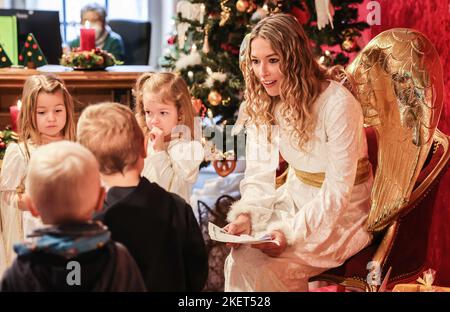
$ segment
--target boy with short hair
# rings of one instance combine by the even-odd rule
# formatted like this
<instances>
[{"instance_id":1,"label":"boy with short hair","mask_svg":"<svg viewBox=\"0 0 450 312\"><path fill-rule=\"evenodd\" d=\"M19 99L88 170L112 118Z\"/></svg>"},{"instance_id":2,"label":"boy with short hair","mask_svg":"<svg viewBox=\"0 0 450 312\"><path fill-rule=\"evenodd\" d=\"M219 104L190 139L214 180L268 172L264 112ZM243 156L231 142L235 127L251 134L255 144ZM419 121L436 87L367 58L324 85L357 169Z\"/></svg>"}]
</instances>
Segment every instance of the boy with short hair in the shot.
<instances>
[{"instance_id":1,"label":"boy with short hair","mask_svg":"<svg viewBox=\"0 0 450 312\"><path fill-rule=\"evenodd\" d=\"M24 200L27 207L35 217L40 215L43 222L49 226L35 230L31 236L36 240L32 243L16 244L14 248L18 256L11 268L6 271L0 286L0 291L146 291L145 287L137 265L124 246L110 240L111 233L99 222L91 221L93 213L101 208L104 196L104 190L101 186L97 161L90 151L79 144L67 141L59 141L39 147L31 158L28 170Z\"/></svg>"},{"instance_id":2,"label":"boy with short hair","mask_svg":"<svg viewBox=\"0 0 450 312\"><path fill-rule=\"evenodd\" d=\"M103 103L87 107L80 117L77 130L79 142L91 150L99 162L102 180L109 188L103 209L96 217L107 225L112 233L112 237L126 246L135 259L140 269L146 285L149 291L201 291L207 278L208 268L208 260L204 242L197 222L189 205L181 198L175 194L167 192L155 183L150 183L145 177L141 177L146 151L144 136L131 110L126 106L115 103Z\"/></svg>"}]
</instances>

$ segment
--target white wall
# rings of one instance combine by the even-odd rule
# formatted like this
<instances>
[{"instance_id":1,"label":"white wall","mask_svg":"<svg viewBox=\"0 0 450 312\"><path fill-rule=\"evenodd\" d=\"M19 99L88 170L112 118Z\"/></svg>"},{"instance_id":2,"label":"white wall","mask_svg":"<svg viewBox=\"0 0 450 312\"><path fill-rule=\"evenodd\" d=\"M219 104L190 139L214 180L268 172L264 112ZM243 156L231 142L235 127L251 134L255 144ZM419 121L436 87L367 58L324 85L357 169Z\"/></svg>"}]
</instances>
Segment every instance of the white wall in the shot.
<instances>
[{"instance_id":1,"label":"white wall","mask_svg":"<svg viewBox=\"0 0 450 312\"><path fill-rule=\"evenodd\" d=\"M149 18L152 24L152 29L151 48L149 64L156 69L159 67L158 62L159 58L163 55L163 50L167 44L166 39L169 34L172 30L172 21L175 14L176 4L177 0L149 0Z\"/></svg>"},{"instance_id":2,"label":"white wall","mask_svg":"<svg viewBox=\"0 0 450 312\"><path fill-rule=\"evenodd\" d=\"M11 0L0 0L0 8L4 9L8 9L11 8Z\"/></svg>"}]
</instances>

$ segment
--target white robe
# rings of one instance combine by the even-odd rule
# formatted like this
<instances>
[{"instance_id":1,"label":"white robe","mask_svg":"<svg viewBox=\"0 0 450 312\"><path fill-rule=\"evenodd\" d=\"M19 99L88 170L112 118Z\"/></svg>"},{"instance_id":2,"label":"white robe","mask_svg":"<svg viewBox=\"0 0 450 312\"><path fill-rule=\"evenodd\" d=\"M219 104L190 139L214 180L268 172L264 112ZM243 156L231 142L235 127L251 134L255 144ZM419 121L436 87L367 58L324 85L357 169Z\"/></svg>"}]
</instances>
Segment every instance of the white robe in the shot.
<instances>
[{"instance_id":1,"label":"white robe","mask_svg":"<svg viewBox=\"0 0 450 312\"><path fill-rule=\"evenodd\" d=\"M204 151L201 143L195 140L189 141L179 139L171 141L166 151L155 152L150 141L148 142L147 155L144 164L144 168L142 172L142 176L146 177L150 182L154 182L158 184L167 191L174 193L182 197L188 203L190 203L190 198L192 193L192 189L198 177L199 171L199 167L204 158Z\"/></svg>"},{"instance_id":2,"label":"white robe","mask_svg":"<svg viewBox=\"0 0 450 312\"><path fill-rule=\"evenodd\" d=\"M3 273L1 263L4 264L3 270L11 265L15 258L15 253L13 249L13 245L24 241L27 235L35 229L42 226L40 218L33 217L29 211L22 211L18 209L16 188L23 182L26 175L28 160L25 154L25 148L23 143L18 144L14 143L10 143L6 150L2 165L0 179L0 211L1 215L3 242L0 247L4 251L0 251L0 258L3 252L4 259L0 259L0 277ZM28 144L31 155L35 149L34 144Z\"/></svg>"},{"instance_id":3,"label":"white robe","mask_svg":"<svg viewBox=\"0 0 450 312\"><path fill-rule=\"evenodd\" d=\"M270 257L258 250L245 245L232 250L225 263L225 291L308 291L308 278L331 268L338 266L369 244L372 236L364 229L370 206L369 201L373 178L359 185L354 185L358 160L367 156L367 144L363 124L363 117L360 105L350 92L338 83L332 80L327 88L314 103L313 114L318 117L313 140L308 144L309 152L304 152L295 147L290 139L291 132L277 109L276 116L280 131L278 137L275 133L271 143L262 141L267 137L260 131L258 136L253 128L247 129L247 166L244 179L241 184L242 199L234 204L228 216L229 221L233 220L241 213L246 212L251 214L253 234L265 233L274 230L281 230L287 238L288 248L278 257ZM308 172L325 172L325 180L320 188L308 185L299 180L293 168ZM275 188L275 172L278 162L278 150L290 166L286 183L278 189ZM258 149L259 156L268 160L257 160L248 157ZM271 148L266 152L265 147Z\"/></svg>"}]
</instances>

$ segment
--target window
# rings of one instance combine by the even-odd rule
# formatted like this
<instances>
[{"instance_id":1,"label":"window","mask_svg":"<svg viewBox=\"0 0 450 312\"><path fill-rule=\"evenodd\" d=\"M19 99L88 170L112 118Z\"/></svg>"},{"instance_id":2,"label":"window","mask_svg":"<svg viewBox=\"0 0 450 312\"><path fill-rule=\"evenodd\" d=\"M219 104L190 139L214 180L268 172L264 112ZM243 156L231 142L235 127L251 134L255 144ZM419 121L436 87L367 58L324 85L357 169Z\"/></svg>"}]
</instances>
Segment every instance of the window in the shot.
<instances>
[{"instance_id":1,"label":"window","mask_svg":"<svg viewBox=\"0 0 450 312\"><path fill-rule=\"evenodd\" d=\"M108 13L107 19L125 19L148 20L148 15L149 9L147 0L128 0L126 1L120 0L38 0L21 0L17 1L13 1L13 8L21 9L40 10L55 10L60 12L61 30L61 35L64 42L69 42L73 40L79 35L80 23L80 12L82 7L89 3L98 3L104 6Z\"/></svg>"}]
</instances>

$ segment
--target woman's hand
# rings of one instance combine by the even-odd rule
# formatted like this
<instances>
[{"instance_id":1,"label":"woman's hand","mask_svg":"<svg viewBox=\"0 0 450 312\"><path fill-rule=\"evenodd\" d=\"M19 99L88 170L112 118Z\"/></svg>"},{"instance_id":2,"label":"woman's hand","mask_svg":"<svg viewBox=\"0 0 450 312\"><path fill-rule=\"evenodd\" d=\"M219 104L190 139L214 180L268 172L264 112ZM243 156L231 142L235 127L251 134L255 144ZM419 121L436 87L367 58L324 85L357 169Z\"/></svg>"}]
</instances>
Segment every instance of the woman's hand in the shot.
<instances>
[{"instance_id":1,"label":"woman's hand","mask_svg":"<svg viewBox=\"0 0 450 312\"><path fill-rule=\"evenodd\" d=\"M287 243L286 238L283 232L279 231L274 231L270 233L271 235L271 239L274 240L278 241L279 245L276 244L272 242L269 243L257 244L252 245L253 248L259 249L266 254L271 257L277 257L283 252L284 252L287 247Z\"/></svg>"},{"instance_id":2,"label":"woman's hand","mask_svg":"<svg viewBox=\"0 0 450 312\"><path fill-rule=\"evenodd\" d=\"M236 220L224 227L224 229L228 234L235 235L240 235L245 234L249 235L251 232L251 218L249 214L240 214L236 219ZM225 244L229 247L234 247L236 248L240 246L240 244L230 243Z\"/></svg>"},{"instance_id":3,"label":"woman's hand","mask_svg":"<svg viewBox=\"0 0 450 312\"><path fill-rule=\"evenodd\" d=\"M153 150L158 152L160 151L164 151L166 146L164 139L163 131L159 128L155 127L153 127L149 134L152 145Z\"/></svg>"}]
</instances>

